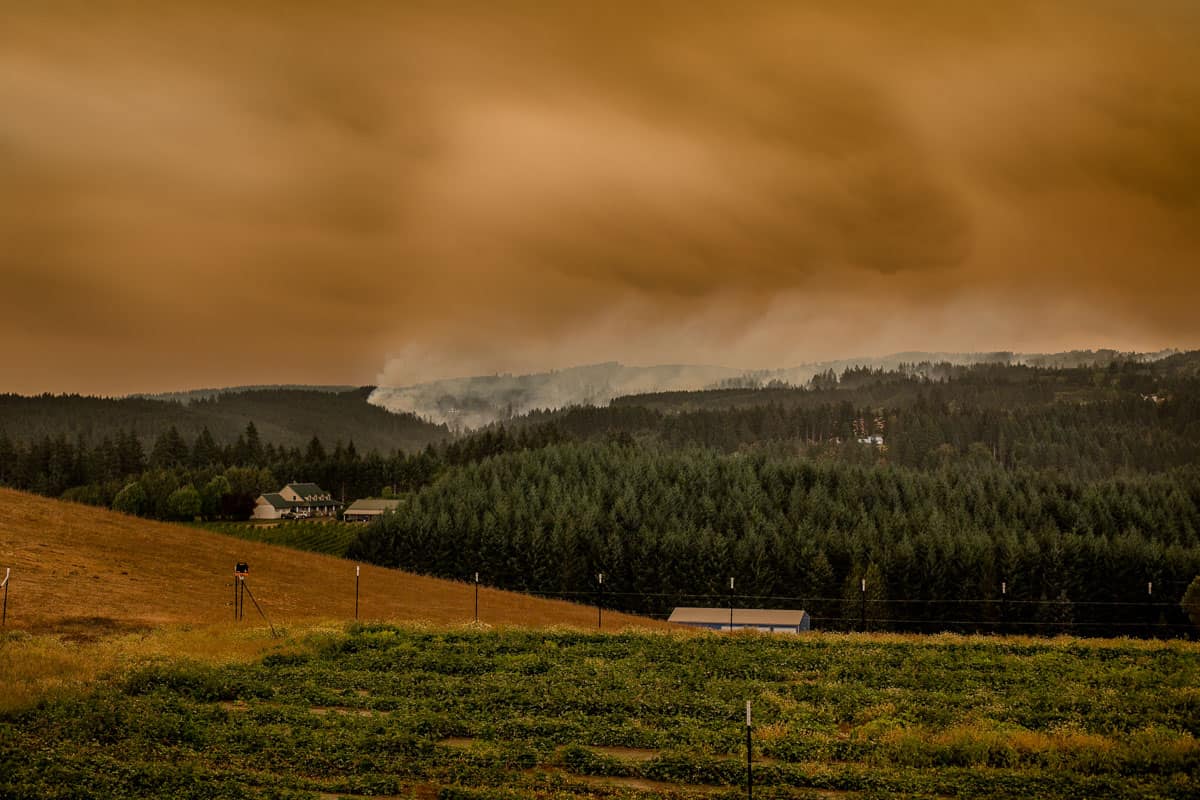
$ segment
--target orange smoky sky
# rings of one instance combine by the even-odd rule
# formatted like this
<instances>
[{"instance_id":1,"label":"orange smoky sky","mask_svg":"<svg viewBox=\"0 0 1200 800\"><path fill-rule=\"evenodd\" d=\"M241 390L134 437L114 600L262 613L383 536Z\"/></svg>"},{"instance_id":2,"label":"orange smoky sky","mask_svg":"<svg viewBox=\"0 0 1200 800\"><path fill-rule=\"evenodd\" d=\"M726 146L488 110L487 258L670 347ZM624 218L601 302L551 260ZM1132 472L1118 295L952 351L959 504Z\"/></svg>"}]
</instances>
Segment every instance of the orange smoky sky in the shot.
<instances>
[{"instance_id":1,"label":"orange smoky sky","mask_svg":"<svg viewBox=\"0 0 1200 800\"><path fill-rule=\"evenodd\" d=\"M1200 5L1193 0L1013 2L593 2L65 2L6 2L0 43L0 391L117 393L245 383L406 383L458 374L537 370L597 361L714 363L751 368L914 349L1046 351L1080 347L1147 349L1200 346Z\"/></svg>"}]
</instances>

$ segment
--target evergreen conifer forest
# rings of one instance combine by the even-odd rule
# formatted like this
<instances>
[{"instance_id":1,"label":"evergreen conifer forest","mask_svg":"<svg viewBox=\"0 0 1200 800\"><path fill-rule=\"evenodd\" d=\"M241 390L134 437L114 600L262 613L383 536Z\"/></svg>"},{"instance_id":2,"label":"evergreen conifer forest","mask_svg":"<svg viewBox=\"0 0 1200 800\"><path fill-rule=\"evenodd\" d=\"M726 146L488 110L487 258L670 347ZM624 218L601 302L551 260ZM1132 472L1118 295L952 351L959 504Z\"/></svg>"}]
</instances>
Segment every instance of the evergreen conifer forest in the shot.
<instances>
[{"instance_id":1,"label":"evergreen conifer forest","mask_svg":"<svg viewBox=\"0 0 1200 800\"><path fill-rule=\"evenodd\" d=\"M750 383L704 391L622 397L607 406L538 411L406 452L359 451L353 441L323 442L316 429L305 448L265 440L252 420L234 441L220 441L205 428L189 442L174 425L145 443L132 428L97 442L59 432L24 442L0 433L0 483L158 518L244 520L256 495L294 479L316 482L346 501L391 492L403 499L402 510L365 529L347 550L352 558L463 580L477 572L490 584L660 616L678 604L805 607L819 626L842 629L1163 635L1186 635L1192 628L1178 603L1200 566L1200 356L1186 353L1147 363L1136 359L1062 368L1003 364L913 364L886 371L861 368L816 375L806 386ZM606 575L604 598L597 598L600 572ZM730 576L737 577L736 597L726 589Z\"/></svg>"}]
</instances>

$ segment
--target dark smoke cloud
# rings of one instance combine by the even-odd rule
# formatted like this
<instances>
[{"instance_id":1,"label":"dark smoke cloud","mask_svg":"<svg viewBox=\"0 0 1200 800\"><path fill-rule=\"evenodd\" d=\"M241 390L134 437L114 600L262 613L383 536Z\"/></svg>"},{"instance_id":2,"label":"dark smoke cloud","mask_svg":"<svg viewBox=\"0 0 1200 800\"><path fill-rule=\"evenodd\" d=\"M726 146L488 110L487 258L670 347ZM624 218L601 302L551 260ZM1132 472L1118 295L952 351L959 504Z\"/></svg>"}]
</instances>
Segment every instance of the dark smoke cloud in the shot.
<instances>
[{"instance_id":1,"label":"dark smoke cloud","mask_svg":"<svg viewBox=\"0 0 1200 800\"><path fill-rule=\"evenodd\" d=\"M197 385L279 382L362 383L377 377L394 385L457 374L536 370L592 362L702 362L752 368L907 349L1040 350L1108 346L1129 349L1200 345L1193 300L1200 295L1200 6L1187 0L980 4L767 2L137 3L43 2L6 8L0 33L0 390L146 391Z\"/></svg>"}]
</instances>

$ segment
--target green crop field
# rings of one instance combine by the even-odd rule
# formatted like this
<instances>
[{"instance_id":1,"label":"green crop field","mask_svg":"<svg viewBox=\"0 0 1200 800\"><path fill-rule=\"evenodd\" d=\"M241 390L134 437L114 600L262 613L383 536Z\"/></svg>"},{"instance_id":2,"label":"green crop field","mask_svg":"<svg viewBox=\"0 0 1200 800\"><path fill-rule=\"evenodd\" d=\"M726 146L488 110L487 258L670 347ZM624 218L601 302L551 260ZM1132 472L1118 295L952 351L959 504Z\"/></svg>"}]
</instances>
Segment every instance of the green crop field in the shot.
<instances>
[{"instance_id":1,"label":"green crop field","mask_svg":"<svg viewBox=\"0 0 1200 800\"><path fill-rule=\"evenodd\" d=\"M195 527L248 540L284 546L291 548L343 557L352 543L363 529L361 524L332 521L289 521L275 523L237 522L216 522L194 523Z\"/></svg>"},{"instance_id":2,"label":"green crop field","mask_svg":"<svg viewBox=\"0 0 1200 800\"><path fill-rule=\"evenodd\" d=\"M167 661L111 677L85 692L62 694L0 716L0 796L8 798L322 798L379 796L404 798L743 797L744 789L744 701L754 701L755 798L1032 797L1195 798L1200 793L1200 647L1193 643L876 636L817 634L794 639L756 635L594 634L575 631L447 629L369 625L290 642L254 663L219 666Z\"/></svg>"}]
</instances>

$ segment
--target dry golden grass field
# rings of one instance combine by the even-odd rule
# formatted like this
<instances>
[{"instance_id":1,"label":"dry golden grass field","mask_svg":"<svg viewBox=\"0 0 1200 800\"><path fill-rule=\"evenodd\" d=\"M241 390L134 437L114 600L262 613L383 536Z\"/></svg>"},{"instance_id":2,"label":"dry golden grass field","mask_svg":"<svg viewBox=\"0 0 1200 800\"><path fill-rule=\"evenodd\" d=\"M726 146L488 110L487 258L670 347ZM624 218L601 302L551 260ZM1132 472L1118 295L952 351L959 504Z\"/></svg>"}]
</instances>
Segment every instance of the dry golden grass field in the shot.
<instances>
[{"instance_id":1,"label":"dry golden grass field","mask_svg":"<svg viewBox=\"0 0 1200 800\"><path fill-rule=\"evenodd\" d=\"M145 520L99 509L0 488L0 577L4 568L12 568L7 627L34 632L91 633L137 629L171 623L225 623L233 620L233 567L238 560L250 564L249 587L275 625L353 620L355 564L342 559L244 540L183 526ZM422 620L440 624L472 622L474 605L474 586L397 571L362 565L359 618L367 620ZM530 597L518 593L480 588L480 622L497 625L563 625L595 627L596 611L591 607ZM605 611L604 625L613 629L629 626L664 627L663 622ZM263 624L247 596L244 627Z\"/></svg>"}]
</instances>

